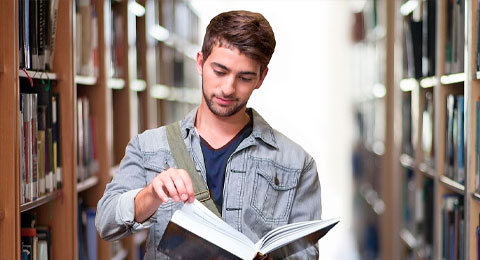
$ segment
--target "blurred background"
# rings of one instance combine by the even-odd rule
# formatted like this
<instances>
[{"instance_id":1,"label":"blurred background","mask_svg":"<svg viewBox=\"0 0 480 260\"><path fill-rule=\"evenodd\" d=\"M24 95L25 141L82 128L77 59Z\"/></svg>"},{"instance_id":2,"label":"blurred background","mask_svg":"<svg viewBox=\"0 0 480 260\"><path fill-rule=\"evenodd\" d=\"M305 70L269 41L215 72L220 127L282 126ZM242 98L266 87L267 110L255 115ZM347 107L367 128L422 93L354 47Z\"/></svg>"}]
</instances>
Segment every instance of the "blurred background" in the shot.
<instances>
[{"instance_id":1,"label":"blurred background","mask_svg":"<svg viewBox=\"0 0 480 260\"><path fill-rule=\"evenodd\" d=\"M116 173L129 141L143 131L177 121L199 104L201 96L201 80L195 69L195 59L210 19L221 12L241 9L262 13L273 27L277 44L266 78L261 88L254 91L248 105L254 108L274 127L301 145L316 160L322 191L322 218L340 218L340 223L319 242L321 259L479 259L480 179L480 111L480 0L105 0L0 0L0 31L5 40L0 41L0 159L1 166L0 199L0 259L24 259L48 248L47 259L143 259L148 232L140 232L119 241L109 242L99 239L94 226L97 202Z\"/></svg>"}]
</instances>

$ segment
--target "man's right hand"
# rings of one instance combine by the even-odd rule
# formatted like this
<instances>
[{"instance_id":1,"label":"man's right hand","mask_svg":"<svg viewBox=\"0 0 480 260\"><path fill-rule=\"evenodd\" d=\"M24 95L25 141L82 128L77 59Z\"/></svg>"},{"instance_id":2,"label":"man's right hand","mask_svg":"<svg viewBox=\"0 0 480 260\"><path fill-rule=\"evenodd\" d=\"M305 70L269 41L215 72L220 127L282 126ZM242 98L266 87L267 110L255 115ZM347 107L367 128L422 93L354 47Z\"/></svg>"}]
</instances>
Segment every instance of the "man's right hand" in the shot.
<instances>
[{"instance_id":1,"label":"man's right hand","mask_svg":"<svg viewBox=\"0 0 480 260\"><path fill-rule=\"evenodd\" d=\"M134 200L135 208L135 213L134 220L139 223L142 223L155 213L158 207L163 203L168 202L170 198L176 202L180 201L187 202L193 202L195 198L192 182L188 173L182 169L169 168L168 170L162 172L155 177L150 184L149 184L142 190L138 193Z\"/></svg>"},{"instance_id":2,"label":"man's right hand","mask_svg":"<svg viewBox=\"0 0 480 260\"><path fill-rule=\"evenodd\" d=\"M169 198L176 202L180 201L187 202L193 202L195 198L194 195L194 191L191 179L187 171L181 169L169 168L169 169L157 175L152 181L150 185L153 193L160 199L165 203L168 202Z\"/></svg>"}]
</instances>

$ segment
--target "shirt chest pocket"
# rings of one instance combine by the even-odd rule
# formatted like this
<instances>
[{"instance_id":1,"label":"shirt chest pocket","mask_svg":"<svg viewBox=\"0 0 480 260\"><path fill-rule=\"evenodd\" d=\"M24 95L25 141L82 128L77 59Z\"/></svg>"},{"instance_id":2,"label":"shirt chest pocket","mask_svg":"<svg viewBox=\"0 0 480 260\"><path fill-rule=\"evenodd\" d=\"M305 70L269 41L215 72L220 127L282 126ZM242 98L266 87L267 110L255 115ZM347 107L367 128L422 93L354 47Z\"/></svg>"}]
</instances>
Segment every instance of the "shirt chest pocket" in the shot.
<instances>
[{"instance_id":1,"label":"shirt chest pocket","mask_svg":"<svg viewBox=\"0 0 480 260\"><path fill-rule=\"evenodd\" d=\"M283 222L287 221L290 213L297 185L301 171L297 169L286 168L272 161L257 161L256 164L254 176L254 183L251 201L251 205L256 212L267 222Z\"/></svg>"},{"instance_id":2,"label":"shirt chest pocket","mask_svg":"<svg viewBox=\"0 0 480 260\"><path fill-rule=\"evenodd\" d=\"M174 161L171 155L168 151L160 150L160 151L145 153L144 156L144 160L143 165L146 171L146 184L148 185L157 175L171 167L175 167Z\"/></svg>"}]
</instances>

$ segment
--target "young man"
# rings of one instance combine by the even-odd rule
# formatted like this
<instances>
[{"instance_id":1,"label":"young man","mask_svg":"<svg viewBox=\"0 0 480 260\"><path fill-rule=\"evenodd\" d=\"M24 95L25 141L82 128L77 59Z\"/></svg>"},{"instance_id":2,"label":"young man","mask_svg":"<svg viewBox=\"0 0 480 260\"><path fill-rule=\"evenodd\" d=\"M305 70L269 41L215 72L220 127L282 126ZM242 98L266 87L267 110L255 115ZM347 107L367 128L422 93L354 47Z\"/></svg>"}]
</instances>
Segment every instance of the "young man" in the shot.
<instances>
[{"instance_id":1,"label":"young man","mask_svg":"<svg viewBox=\"0 0 480 260\"><path fill-rule=\"evenodd\" d=\"M223 220L255 242L271 229L289 223L321 218L321 206L320 185L314 160L302 148L274 129L254 110L245 106L253 91L261 86L268 71L267 66L273 54L276 43L273 32L268 22L261 14L244 11L233 11L220 14L211 20L206 32L201 52L197 53L197 71L202 77L202 100L200 106L185 117L180 124L182 137L198 173L208 187ZM167 259L165 255L155 250L172 215L184 203L194 202L194 193L190 176L184 169L178 169L169 148L165 127L145 131L131 140L115 177L107 186L104 195L99 202L96 220L97 229L102 239L113 240L120 239L146 228L150 229L148 245L145 259ZM294 253L288 259L318 259L318 246L309 246Z\"/></svg>"}]
</instances>

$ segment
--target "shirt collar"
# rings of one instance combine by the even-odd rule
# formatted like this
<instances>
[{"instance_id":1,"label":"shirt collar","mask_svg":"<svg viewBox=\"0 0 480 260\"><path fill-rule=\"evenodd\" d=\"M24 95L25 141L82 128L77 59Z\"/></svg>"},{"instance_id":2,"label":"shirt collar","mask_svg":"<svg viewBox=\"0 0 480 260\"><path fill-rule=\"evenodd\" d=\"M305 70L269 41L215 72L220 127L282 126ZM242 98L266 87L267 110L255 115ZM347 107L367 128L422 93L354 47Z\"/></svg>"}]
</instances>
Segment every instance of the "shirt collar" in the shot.
<instances>
[{"instance_id":1,"label":"shirt collar","mask_svg":"<svg viewBox=\"0 0 480 260\"><path fill-rule=\"evenodd\" d=\"M252 108L247 108L247 112L253 116L253 129L251 134L254 138L262 140L265 143L277 149L279 148L276 142L272 127L267 123L259 113ZM189 112L181 122L180 126L183 138L186 138L191 132L194 127L194 123L196 118L197 110L198 112L198 106L196 108Z\"/></svg>"}]
</instances>

